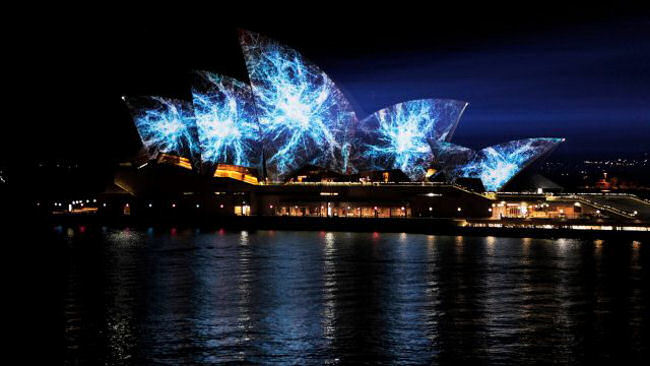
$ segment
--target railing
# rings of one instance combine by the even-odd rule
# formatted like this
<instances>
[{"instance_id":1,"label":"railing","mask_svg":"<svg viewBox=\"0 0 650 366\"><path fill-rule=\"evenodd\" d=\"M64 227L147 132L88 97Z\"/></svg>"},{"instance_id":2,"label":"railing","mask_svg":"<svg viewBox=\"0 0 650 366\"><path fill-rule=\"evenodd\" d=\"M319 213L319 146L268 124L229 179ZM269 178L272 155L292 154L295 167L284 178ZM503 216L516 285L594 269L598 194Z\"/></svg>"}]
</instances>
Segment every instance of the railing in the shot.
<instances>
[{"instance_id":1,"label":"railing","mask_svg":"<svg viewBox=\"0 0 650 366\"><path fill-rule=\"evenodd\" d=\"M549 200L553 200L554 198L565 199L574 199L590 205L598 209L609 211L627 218L632 219L638 218L635 213L623 210L614 206L588 199L589 196L608 197L622 197L629 198L644 204L650 205L650 200L643 199L633 194L627 193L614 193L592 192L570 193L544 193L542 194L530 192L500 192L496 195L508 196L509 195L526 197L524 196L538 197L542 196Z\"/></svg>"},{"instance_id":2,"label":"railing","mask_svg":"<svg viewBox=\"0 0 650 366\"><path fill-rule=\"evenodd\" d=\"M566 196L566 198L572 198L582 202L590 205L594 207L605 211L609 211L627 218L632 219L636 218L634 212L628 212L620 209L613 206L589 200L583 197L577 196Z\"/></svg>"},{"instance_id":3,"label":"railing","mask_svg":"<svg viewBox=\"0 0 650 366\"><path fill-rule=\"evenodd\" d=\"M650 232L650 227L641 225L633 226L625 226L610 224L599 225L587 224L561 223L518 223L506 222L508 223L500 222L476 222L468 221L467 226L472 227L508 228L539 229L560 230L558 229L583 230L616 231L627 231Z\"/></svg>"}]
</instances>

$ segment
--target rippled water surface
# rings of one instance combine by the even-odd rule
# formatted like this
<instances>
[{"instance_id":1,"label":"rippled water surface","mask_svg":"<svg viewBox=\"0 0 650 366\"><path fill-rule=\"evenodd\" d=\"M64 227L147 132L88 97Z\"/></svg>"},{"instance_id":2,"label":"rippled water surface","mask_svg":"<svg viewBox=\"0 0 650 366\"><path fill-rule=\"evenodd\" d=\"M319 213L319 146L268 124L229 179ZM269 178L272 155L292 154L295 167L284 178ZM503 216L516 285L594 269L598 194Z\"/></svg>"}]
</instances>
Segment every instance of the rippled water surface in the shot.
<instances>
[{"instance_id":1,"label":"rippled water surface","mask_svg":"<svg viewBox=\"0 0 650 366\"><path fill-rule=\"evenodd\" d=\"M418 364L484 361L496 364L529 363L533 361L558 362L619 361L621 357L640 360L648 355L648 318L649 308L648 249L646 243L516 238L432 236L413 234L263 231L201 231L194 229L128 229L57 227L52 242L63 258L60 290L62 347L68 364L211 364L220 362L314 364L385 363Z\"/></svg>"}]
</instances>

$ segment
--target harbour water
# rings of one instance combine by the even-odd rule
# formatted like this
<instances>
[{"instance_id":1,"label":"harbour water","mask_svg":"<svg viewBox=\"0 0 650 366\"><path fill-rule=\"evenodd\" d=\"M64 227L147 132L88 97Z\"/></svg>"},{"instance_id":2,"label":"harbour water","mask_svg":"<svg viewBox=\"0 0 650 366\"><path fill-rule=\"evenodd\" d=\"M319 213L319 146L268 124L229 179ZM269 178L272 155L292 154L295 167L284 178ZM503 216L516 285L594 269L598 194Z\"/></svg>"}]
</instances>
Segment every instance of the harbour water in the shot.
<instances>
[{"instance_id":1,"label":"harbour water","mask_svg":"<svg viewBox=\"0 0 650 366\"><path fill-rule=\"evenodd\" d=\"M639 360L649 355L649 256L647 243L632 241L443 236L399 233L365 233L301 231L241 231L158 228L56 227L52 228L47 245L59 257L51 272L57 325L63 357L68 364L212 364L216 363L349 364L355 363L445 364L464 361L490 364L614 362L624 359Z\"/></svg>"}]
</instances>

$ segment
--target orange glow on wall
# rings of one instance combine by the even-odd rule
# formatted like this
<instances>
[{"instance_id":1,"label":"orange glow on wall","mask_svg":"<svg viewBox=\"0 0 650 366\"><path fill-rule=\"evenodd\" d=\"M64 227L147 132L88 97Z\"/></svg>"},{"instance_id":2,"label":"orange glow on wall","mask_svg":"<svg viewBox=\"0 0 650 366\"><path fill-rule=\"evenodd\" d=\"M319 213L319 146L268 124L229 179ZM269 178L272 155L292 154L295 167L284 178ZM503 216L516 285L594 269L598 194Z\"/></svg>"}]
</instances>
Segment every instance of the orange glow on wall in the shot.
<instances>
[{"instance_id":1,"label":"orange glow on wall","mask_svg":"<svg viewBox=\"0 0 650 366\"><path fill-rule=\"evenodd\" d=\"M251 184L259 184L258 179L249 168L244 167L235 165L222 164L218 164L213 177L231 178Z\"/></svg>"},{"instance_id":2,"label":"orange glow on wall","mask_svg":"<svg viewBox=\"0 0 650 366\"><path fill-rule=\"evenodd\" d=\"M191 161L187 158L181 157L173 155L161 153L158 157L157 162L160 163L165 163L170 164L181 167L187 169L192 170Z\"/></svg>"}]
</instances>

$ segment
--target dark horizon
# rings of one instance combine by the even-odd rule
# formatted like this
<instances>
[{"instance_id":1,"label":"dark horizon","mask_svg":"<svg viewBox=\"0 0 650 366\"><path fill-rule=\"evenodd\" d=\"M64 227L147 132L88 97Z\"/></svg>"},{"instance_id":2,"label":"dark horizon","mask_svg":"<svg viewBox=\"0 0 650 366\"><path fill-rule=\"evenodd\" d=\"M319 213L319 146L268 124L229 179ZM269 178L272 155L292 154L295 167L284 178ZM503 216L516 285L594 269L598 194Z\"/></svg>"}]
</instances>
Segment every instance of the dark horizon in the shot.
<instances>
[{"instance_id":1,"label":"dark horizon","mask_svg":"<svg viewBox=\"0 0 650 366\"><path fill-rule=\"evenodd\" d=\"M257 31L297 49L331 76L353 102L360 116L405 100L433 97L464 100L470 103L455 134L454 142L476 148L519 138L538 136L565 137L568 141L553 155L567 157L637 156L650 150L650 17L636 10L593 10L547 9L515 16L494 9L455 16L395 14L396 22L388 24L387 14L373 17L350 14L325 13L319 18L245 16L239 14L225 20L211 21L209 15L193 13L193 17L123 15L110 21L49 19L39 23L35 37L12 44L27 62L17 66L31 69L30 80L20 82L21 109L31 108L18 126L39 129L31 132L30 147L18 159L32 161L62 159L110 164L127 158L138 150L139 138L120 95L157 95L189 99L191 71L206 70L248 80L237 38L238 27ZM5 153L4 158L11 164L14 155Z\"/></svg>"}]
</instances>

